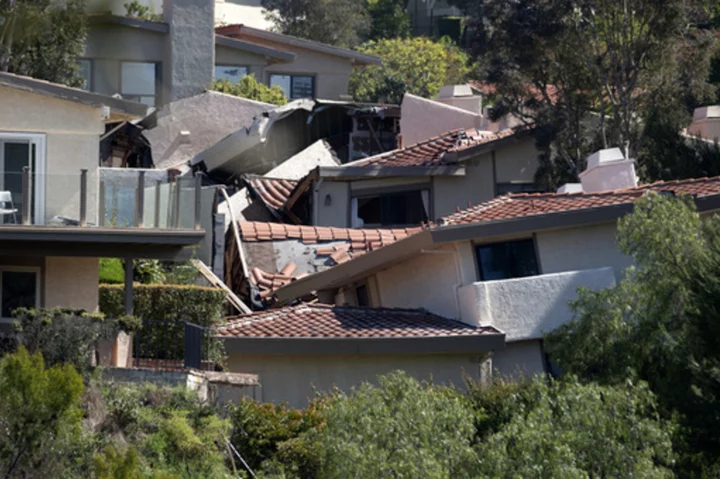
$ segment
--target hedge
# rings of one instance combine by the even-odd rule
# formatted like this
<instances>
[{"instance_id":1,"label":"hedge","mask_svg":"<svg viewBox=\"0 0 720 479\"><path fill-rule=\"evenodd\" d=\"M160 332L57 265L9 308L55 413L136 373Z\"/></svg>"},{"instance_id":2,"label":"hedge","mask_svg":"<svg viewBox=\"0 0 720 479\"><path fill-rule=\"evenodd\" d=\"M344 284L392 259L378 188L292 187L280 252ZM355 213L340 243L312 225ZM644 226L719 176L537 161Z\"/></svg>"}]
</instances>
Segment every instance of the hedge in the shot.
<instances>
[{"instance_id":1,"label":"hedge","mask_svg":"<svg viewBox=\"0 0 720 479\"><path fill-rule=\"evenodd\" d=\"M156 285L135 283L134 288L133 314L142 321L142 329L136 334L136 343L143 357L161 359L179 359L183 358L184 338L184 323L187 322L206 327L216 326L224 322L224 308L225 294L221 289L189 285ZM116 318L124 315L124 285L101 284L99 290L99 299L100 311L110 318Z\"/></svg>"}]
</instances>

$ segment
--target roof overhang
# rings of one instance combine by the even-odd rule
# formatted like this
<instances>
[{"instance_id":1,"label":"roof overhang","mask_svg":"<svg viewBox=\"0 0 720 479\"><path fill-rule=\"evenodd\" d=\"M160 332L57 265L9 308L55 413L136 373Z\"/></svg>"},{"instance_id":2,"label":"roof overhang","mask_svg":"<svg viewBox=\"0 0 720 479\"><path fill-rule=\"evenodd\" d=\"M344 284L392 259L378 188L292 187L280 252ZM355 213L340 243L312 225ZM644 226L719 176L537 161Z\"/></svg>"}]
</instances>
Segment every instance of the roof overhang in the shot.
<instances>
[{"instance_id":1,"label":"roof overhang","mask_svg":"<svg viewBox=\"0 0 720 479\"><path fill-rule=\"evenodd\" d=\"M0 86L11 88L67 101L78 103L97 108L108 107L111 115L115 114L114 120L119 120L124 118L139 119L146 117L150 108L146 105L105 95L32 78L8 73L0 72Z\"/></svg>"},{"instance_id":2,"label":"roof overhang","mask_svg":"<svg viewBox=\"0 0 720 479\"><path fill-rule=\"evenodd\" d=\"M265 57L276 61L277 62L291 62L295 60L296 54L291 52L287 52L249 42L216 34L215 37L215 43L218 45L230 48L235 49Z\"/></svg>"},{"instance_id":3,"label":"roof overhang","mask_svg":"<svg viewBox=\"0 0 720 479\"><path fill-rule=\"evenodd\" d=\"M489 142L468 147L454 152L450 152L446 154L447 161L464 161L499 149L508 146L520 143L524 141L528 138L533 137L535 133L535 128L527 128L523 129L519 129L512 134Z\"/></svg>"},{"instance_id":4,"label":"roof overhang","mask_svg":"<svg viewBox=\"0 0 720 479\"><path fill-rule=\"evenodd\" d=\"M220 337L224 341L226 354L274 354L289 355L298 354L321 355L373 355L390 354L394 355L409 354L460 354L503 349L505 345L505 333L488 333L475 336L408 337L366 338L276 338Z\"/></svg>"},{"instance_id":5,"label":"roof overhang","mask_svg":"<svg viewBox=\"0 0 720 479\"><path fill-rule=\"evenodd\" d=\"M453 165L431 166L349 166L327 167L318 167L318 177L325 178L349 179L362 178L387 177L446 176L465 176L465 165L455 164Z\"/></svg>"},{"instance_id":6,"label":"roof overhang","mask_svg":"<svg viewBox=\"0 0 720 479\"><path fill-rule=\"evenodd\" d=\"M206 231L183 229L171 230L127 228L66 227L3 225L0 228L0 250L3 254L25 256L62 256L85 257L125 257L174 260L188 259L192 256L194 248L203 240Z\"/></svg>"},{"instance_id":7,"label":"roof overhang","mask_svg":"<svg viewBox=\"0 0 720 479\"><path fill-rule=\"evenodd\" d=\"M111 24L134 28L160 33L169 33L169 25L166 23L139 19L107 13L101 14L92 14L88 16L88 25L102 25Z\"/></svg>"}]
</instances>

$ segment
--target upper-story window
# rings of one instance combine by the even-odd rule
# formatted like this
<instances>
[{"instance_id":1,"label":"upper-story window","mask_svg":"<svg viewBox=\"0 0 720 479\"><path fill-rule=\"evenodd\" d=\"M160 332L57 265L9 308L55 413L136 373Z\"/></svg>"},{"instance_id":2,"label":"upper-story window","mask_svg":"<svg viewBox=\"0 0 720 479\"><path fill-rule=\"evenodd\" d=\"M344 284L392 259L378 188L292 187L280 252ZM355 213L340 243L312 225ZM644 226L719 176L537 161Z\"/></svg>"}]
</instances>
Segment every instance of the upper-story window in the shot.
<instances>
[{"instance_id":1,"label":"upper-story window","mask_svg":"<svg viewBox=\"0 0 720 479\"><path fill-rule=\"evenodd\" d=\"M124 99L135 101L151 106L155 106L157 94L157 75L158 69L156 63L146 62L121 62L121 94Z\"/></svg>"},{"instance_id":2,"label":"upper-story window","mask_svg":"<svg viewBox=\"0 0 720 479\"><path fill-rule=\"evenodd\" d=\"M480 245L476 247L480 276L481 281L509 279L538 275L539 271L534 242L531 238L511 241Z\"/></svg>"},{"instance_id":3,"label":"upper-story window","mask_svg":"<svg viewBox=\"0 0 720 479\"><path fill-rule=\"evenodd\" d=\"M425 189L379 194L359 195L353 198L351 208L352 227L385 226L395 226L418 225L429 220L430 214L429 190Z\"/></svg>"},{"instance_id":4,"label":"upper-story window","mask_svg":"<svg viewBox=\"0 0 720 479\"><path fill-rule=\"evenodd\" d=\"M309 98L313 98L315 90L315 80L313 76L303 75L271 74L269 83L271 87L277 85L281 87L288 99Z\"/></svg>"},{"instance_id":5,"label":"upper-story window","mask_svg":"<svg viewBox=\"0 0 720 479\"><path fill-rule=\"evenodd\" d=\"M82 79L83 83L81 88L90 91L92 88L92 64L91 60L87 59L78 59L77 61L79 68L78 74Z\"/></svg>"},{"instance_id":6,"label":"upper-story window","mask_svg":"<svg viewBox=\"0 0 720 479\"><path fill-rule=\"evenodd\" d=\"M225 79L232 83L237 83L244 77L248 75L249 71L247 67L242 66L220 65L215 65L215 73L214 75L216 80L220 80Z\"/></svg>"}]
</instances>

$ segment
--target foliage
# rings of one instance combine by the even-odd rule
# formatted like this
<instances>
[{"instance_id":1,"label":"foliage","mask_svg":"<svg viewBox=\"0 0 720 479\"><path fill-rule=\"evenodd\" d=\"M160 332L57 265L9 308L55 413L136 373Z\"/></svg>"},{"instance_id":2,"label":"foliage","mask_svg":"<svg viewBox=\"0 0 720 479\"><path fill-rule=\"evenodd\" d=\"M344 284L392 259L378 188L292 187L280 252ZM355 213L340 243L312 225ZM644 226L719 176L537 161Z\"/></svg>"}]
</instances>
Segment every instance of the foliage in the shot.
<instances>
[{"instance_id":1,"label":"foliage","mask_svg":"<svg viewBox=\"0 0 720 479\"><path fill-rule=\"evenodd\" d=\"M254 470L281 470L302 477L316 477L319 469L320 455L313 436L315 430L322 428L323 420L322 410L324 403L322 399L315 400L304 410L291 409L283 405L274 405L270 403L260 403L252 399L243 397L229 409L233 427L231 441L248 464Z\"/></svg>"},{"instance_id":2,"label":"foliage","mask_svg":"<svg viewBox=\"0 0 720 479\"><path fill-rule=\"evenodd\" d=\"M159 260L133 260L133 280L146 284L159 284L165 282L165 274Z\"/></svg>"},{"instance_id":3,"label":"foliage","mask_svg":"<svg viewBox=\"0 0 720 479\"><path fill-rule=\"evenodd\" d=\"M613 387L592 384L584 385L571 378L558 382L537 378L531 382L509 388L501 382L499 394L492 391L496 386L490 386L490 392L475 390L475 397L492 408L488 420L493 423L492 433L485 436L477 448L481 464L476 476L499 478L533 477L546 478L605 477L640 477L651 478L672 477L672 425L660 420L655 409L655 398L646 385L629 383ZM482 397L487 394L495 400L500 400L500 404L493 404Z\"/></svg>"},{"instance_id":4,"label":"foliage","mask_svg":"<svg viewBox=\"0 0 720 479\"><path fill-rule=\"evenodd\" d=\"M262 6L267 10L266 18L272 22L276 30L281 33L311 40L330 45L348 48L358 45L368 32L370 25L370 19L366 10L364 1L350 0L262 0Z\"/></svg>"},{"instance_id":5,"label":"foliage","mask_svg":"<svg viewBox=\"0 0 720 479\"><path fill-rule=\"evenodd\" d=\"M249 74L240 79L235 85L226 79L217 80L213 81L212 90L228 94L261 102L277 105L283 105L287 103L287 99L281 87L277 85L269 87L257 81L253 74Z\"/></svg>"},{"instance_id":6,"label":"foliage","mask_svg":"<svg viewBox=\"0 0 720 479\"><path fill-rule=\"evenodd\" d=\"M86 31L85 1L81 0L71 0L60 2L49 0L28 0L24 1L2 0L0 4L0 71L6 71L54 82L77 86L81 86L81 79L78 74L77 58L82 56Z\"/></svg>"},{"instance_id":7,"label":"foliage","mask_svg":"<svg viewBox=\"0 0 720 479\"><path fill-rule=\"evenodd\" d=\"M73 456L74 443L81 434L82 411L80 407L80 398L83 391L83 381L71 365L55 366L47 369L40 353L31 354L22 346L17 353L5 356L0 362L0 472L5 477L57 477Z\"/></svg>"},{"instance_id":8,"label":"foliage","mask_svg":"<svg viewBox=\"0 0 720 479\"><path fill-rule=\"evenodd\" d=\"M666 115L678 110L686 112L698 103L710 99L713 93L707 81L714 41L710 33L693 28L697 19L690 5L695 2L642 0L619 2L608 0L521 0L514 2L499 0L454 0L469 16L472 50L484 68L480 72L486 81L496 86L498 98L493 111L494 116L510 114L539 127L538 146L545 152L537 180L553 188L564 181L576 181L578 173L584 168L584 158L597 148L620 147L633 158L643 147L646 120L650 114Z\"/></svg>"},{"instance_id":9,"label":"foliage","mask_svg":"<svg viewBox=\"0 0 720 479\"><path fill-rule=\"evenodd\" d=\"M118 284L124 284L124 268L122 260L118 258L99 258L99 283Z\"/></svg>"},{"instance_id":10,"label":"foliage","mask_svg":"<svg viewBox=\"0 0 720 479\"><path fill-rule=\"evenodd\" d=\"M716 217L702 222L691 199L650 194L636 201L634 212L619 222L618 242L622 251L632 257L638 269L631 269L617 286L597 292L582 291L574 305L575 319L547 337L548 348L561 368L584 379L619 385L628 379L646 381L657 396L662 412L668 417L677 413L682 427L678 443L682 461L679 470L685 475L719 466L720 420L716 413L720 388L716 379L720 373L720 358L717 296L720 291L720 220Z\"/></svg>"},{"instance_id":11,"label":"foliage","mask_svg":"<svg viewBox=\"0 0 720 479\"><path fill-rule=\"evenodd\" d=\"M419 382L400 371L378 378L379 387L365 383L349 395L339 392L335 394L325 410L325 426L320 439L324 453L322 477L333 478L359 477L472 477L471 469L479 460L471 445L474 432L472 411L460 395L451 390Z\"/></svg>"},{"instance_id":12,"label":"foliage","mask_svg":"<svg viewBox=\"0 0 720 479\"><path fill-rule=\"evenodd\" d=\"M95 454L94 471L98 479L142 479L140 468L139 456L136 449L132 448L128 448L124 453L120 452L114 447L108 446L102 454Z\"/></svg>"},{"instance_id":13,"label":"foliage","mask_svg":"<svg viewBox=\"0 0 720 479\"><path fill-rule=\"evenodd\" d=\"M137 0L132 0L132 2L126 3L123 5L126 11L126 16L143 20L158 22L162 21L162 14L155 13L153 6L147 6L142 4Z\"/></svg>"},{"instance_id":14,"label":"foliage","mask_svg":"<svg viewBox=\"0 0 720 479\"><path fill-rule=\"evenodd\" d=\"M437 42L424 38L395 38L368 42L357 48L362 52L381 56L383 62L383 66L371 66L354 70L350 79L350 89L356 100L371 102L385 101L389 103L400 104L403 94L408 93L428 98L435 97L443 85L463 83L471 70L467 55L447 38Z\"/></svg>"},{"instance_id":15,"label":"foliage","mask_svg":"<svg viewBox=\"0 0 720 479\"><path fill-rule=\"evenodd\" d=\"M98 341L104 339L113 339L120 329L129 332L135 330L140 325L135 318L122 315L115 320L106 319L103 314L91 314L84 311L65 308L43 309L35 310L20 308L14 312L15 317L14 328L16 341L32 353L41 352L49 365L68 363L73 365L78 371L85 372L91 367Z\"/></svg>"},{"instance_id":16,"label":"foliage","mask_svg":"<svg viewBox=\"0 0 720 479\"><path fill-rule=\"evenodd\" d=\"M407 11L407 0L367 0L367 10L371 20L371 26L369 36L369 40L375 40L397 38L406 38L410 36L412 30L411 19Z\"/></svg>"}]
</instances>

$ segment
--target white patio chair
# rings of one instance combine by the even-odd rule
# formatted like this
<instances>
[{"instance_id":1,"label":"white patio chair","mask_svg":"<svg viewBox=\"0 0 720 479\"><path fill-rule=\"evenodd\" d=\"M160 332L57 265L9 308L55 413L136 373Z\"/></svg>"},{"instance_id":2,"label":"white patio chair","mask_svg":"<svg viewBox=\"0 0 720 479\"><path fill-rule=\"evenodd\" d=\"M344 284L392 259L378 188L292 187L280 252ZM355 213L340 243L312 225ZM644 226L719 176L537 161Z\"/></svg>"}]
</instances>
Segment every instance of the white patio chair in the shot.
<instances>
[{"instance_id":1,"label":"white patio chair","mask_svg":"<svg viewBox=\"0 0 720 479\"><path fill-rule=\"evenodd\" d=\"M0 215L13 215L13 221L16 225L18 223L17 218L17 210L14 206L12 198L12 193L9 191L0 191Z\"/></svg>"}]
</instances>

